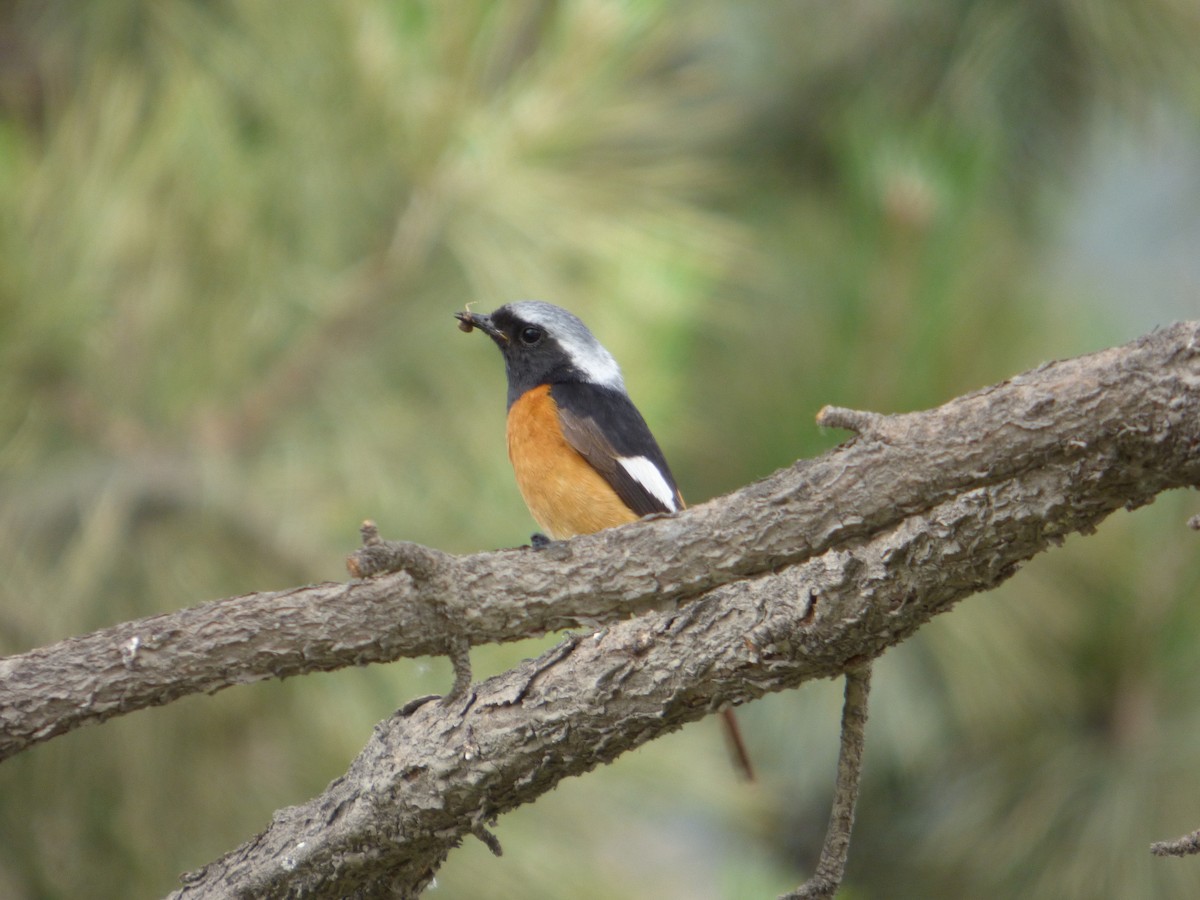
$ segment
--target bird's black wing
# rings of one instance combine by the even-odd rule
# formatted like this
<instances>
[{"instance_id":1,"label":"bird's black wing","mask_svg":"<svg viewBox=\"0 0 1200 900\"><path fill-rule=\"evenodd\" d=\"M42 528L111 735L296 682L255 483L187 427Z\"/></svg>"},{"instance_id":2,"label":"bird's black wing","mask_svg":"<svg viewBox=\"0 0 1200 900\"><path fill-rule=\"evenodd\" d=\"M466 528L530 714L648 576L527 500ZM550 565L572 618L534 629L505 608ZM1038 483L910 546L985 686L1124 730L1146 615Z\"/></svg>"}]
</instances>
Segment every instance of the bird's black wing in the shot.
<instances>
[{"instance_id":1,"label":"bird's black wing","mask_svg":"<svg viewBox=\"0 0 1200 900\"><path fill-rule=\"evenodd\" d=\"M682 498L661 450L640 413L626 394L601 386L580 382L553 383L550 393L556 404L560 425L565 438L609 484L625 504L639 516L677 511L683 507Z\"/></svg>"}]
</instances>

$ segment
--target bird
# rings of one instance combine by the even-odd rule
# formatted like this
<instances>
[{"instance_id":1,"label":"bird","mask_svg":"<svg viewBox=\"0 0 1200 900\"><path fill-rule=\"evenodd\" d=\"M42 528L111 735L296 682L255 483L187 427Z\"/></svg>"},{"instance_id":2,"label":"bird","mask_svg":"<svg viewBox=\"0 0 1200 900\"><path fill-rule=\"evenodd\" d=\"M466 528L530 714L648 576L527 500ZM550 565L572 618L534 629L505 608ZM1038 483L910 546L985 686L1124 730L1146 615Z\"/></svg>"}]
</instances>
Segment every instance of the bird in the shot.
<instances>
[{"instance_id":1,"label":"bird","mask_svg":"<svg viewBox=\"0 0 1200 900\"><path fill-rule=\"evenodd\" d=\"M534 548L635 521L648 515L677 513L686 506L670 467L644 418L632 401L615 358L576 315L554 304L533 299L504 304L489 314L456 312L462 332L480 331L492 339L503 355L507 379L507 446L518 487L530 513L544 533L532 536ZM736 762L749 781L754 779L753 769L732 710L722 713Z\"/></svg>"}]
</instances>

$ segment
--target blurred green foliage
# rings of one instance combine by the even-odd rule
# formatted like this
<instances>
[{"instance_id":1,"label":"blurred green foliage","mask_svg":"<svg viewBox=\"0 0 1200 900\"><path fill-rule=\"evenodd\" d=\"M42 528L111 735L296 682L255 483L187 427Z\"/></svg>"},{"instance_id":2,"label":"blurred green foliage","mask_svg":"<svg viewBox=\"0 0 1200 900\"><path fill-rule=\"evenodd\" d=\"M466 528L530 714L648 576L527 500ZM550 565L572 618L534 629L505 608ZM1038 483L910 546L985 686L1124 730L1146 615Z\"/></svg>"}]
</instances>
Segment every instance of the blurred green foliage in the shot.
<instances>
[{"instance_id":1,"label":"blurred green foliage","mask_svg":"<svg viewBox=\"0 0 1200 900\"><path fill-rule=\"evenodd\" d=\"M502 368L489 346L455 332L450 314L469 300L483 310L518 297L548 298L578 311L616 355L693 503L724 492L837 441L811 424L825 402L888 411L927 407L1040 362L1132 337L1042 272L1079 184L1077 166L1097 118L1140 121L1148 105L1196 125L1200 26L1192 0L991 3L968 0L742 4L658 2L262 2L17 0L0 8L0 570L0 653L13 653L115 622L232 594L338 577L361 518L377 518L384 533L463 552L524 542L531 528L504 459ZM1200 563L1183 525L1191 498L1169 497L1033 563L1007 587L936 621L878 665L864 795L845 897L1180 897L1200 884L1195 864L1151 860L1146 845L1196 827L1200 698L1195 676ZM58 739L0 765L0 897L146 897L265 826L273 809L308 798L341 772L378 721L409 697L446 688L448 666L435 659L247 687L146 711ZM439 897L768 897L799 881L815 859L827 813L840 691L831 684L761 700L742 714L763 783L740 785L707 723L660 741L501 820L502 860L472 844L453 854L440 876ZM481 678L546 643L476 651Z\"/></svg>"}]
</instances>

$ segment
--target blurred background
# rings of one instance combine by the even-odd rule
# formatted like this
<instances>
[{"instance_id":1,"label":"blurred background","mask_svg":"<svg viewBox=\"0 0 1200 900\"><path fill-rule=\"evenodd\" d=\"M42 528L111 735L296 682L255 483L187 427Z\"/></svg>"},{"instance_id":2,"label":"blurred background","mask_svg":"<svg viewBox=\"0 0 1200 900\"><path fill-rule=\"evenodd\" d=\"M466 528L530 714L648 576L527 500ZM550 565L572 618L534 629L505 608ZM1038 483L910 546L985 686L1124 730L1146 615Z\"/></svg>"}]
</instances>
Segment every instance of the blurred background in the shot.
<instances>
[{"instance_id":1,"label":"blurred background","mask_svg":"<svg viewBox=\"0 0 1200 900\"><path fill-rule=\"evenodd\" d=\"M383 533L462 553L524 543L532 529L505 459L503 366L487 340L457 332L451 313L535 296L579 313L613 352L692 503L724 493L843 439L812 424L823 403L892 412L924 408L1044 362L1122 342L1200 309L1200 10L1194 0L717 2L219 2L212 0L7 1L0 9L0 654L16 653L105 625L239 593L341 578L362 518L376 518ZM999 592L969 599L878 664L863 797L844 898L1180 898L1200 892L1200 862L1151 859L1147 844L1200 826L1200 553L1185 524L1197 498L1178 493L1036 560ZM0 765L0 895L6 898L149 897L266 826L275 808L307 800L343 771L379 721L408 699L449 687L449 665L436 658L250 686L134 714L54 740ZM713 720L697 723L500 820L501 860L470 840L439 873L439 898L759 898L788 889L810 873L826 826L841 688L829 682L748 705L740 714L761 782L740 783ZM482 679L549 645L553 638L473 653Z\"/></svg>"}]
</instances>

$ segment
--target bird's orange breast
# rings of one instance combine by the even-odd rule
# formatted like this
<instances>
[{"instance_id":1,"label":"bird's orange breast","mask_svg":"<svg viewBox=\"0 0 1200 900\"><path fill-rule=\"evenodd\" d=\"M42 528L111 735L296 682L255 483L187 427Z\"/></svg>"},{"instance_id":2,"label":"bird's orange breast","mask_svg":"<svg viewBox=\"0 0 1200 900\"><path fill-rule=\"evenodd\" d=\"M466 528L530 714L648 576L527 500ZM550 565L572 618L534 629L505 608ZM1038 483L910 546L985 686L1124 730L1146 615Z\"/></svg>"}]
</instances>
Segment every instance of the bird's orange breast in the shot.
<instances>
[{"instance_id":1,"label":"bird's orange breast","mask_svg":"<svg viewBox=\"0 0 1200 900\"><path fill-rule=\"evenodd\" d=\"M507 439L509 455L522 496L533 517L550 538L559 540L634 521L639 518L620 498L600 473L563 438L556 405L548 385L542 385L527 392L510 407L507 422Z\"/></svg>"}]
</instances>

